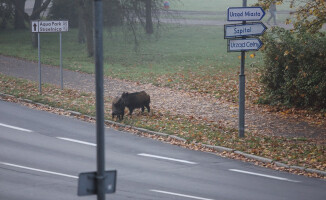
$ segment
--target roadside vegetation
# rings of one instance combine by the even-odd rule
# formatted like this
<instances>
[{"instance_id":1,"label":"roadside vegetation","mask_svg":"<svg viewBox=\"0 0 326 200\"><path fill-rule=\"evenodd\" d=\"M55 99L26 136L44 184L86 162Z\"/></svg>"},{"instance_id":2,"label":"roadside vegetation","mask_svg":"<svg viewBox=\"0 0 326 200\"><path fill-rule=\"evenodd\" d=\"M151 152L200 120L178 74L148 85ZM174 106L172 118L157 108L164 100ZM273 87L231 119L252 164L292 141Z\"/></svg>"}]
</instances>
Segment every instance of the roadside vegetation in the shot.
<instances>
[{"instance_id":1,"label":"roadside vegetation","mask_svg":"<svg viewBox=\"0 0 326 200\"><path fill-rule=\"evenodd\" d=\"M133 118L126 116L123 122L125 124L179 136L186 139L188 144L201 143L232 148L241 151L275 160L289 165L293 165L326 171L325 142L315 139L277 137L247 133L245 138L237 138L237 130L224 127L210 122L204 119L199 120L192 117L178 116L171 115L163 111L153 110L151 114L135 112ZM37 83L20 79L10 77L0 74L0 91L4 93L12 95L19 98L26 99L52 106L53 109L60 108L67 110L77 111L85 115L95 116L95 98L94 94L86 93L69 89L62 90L58 87L50 85L44 85L42 90L43 94L39 96ZM111 119L111 99L106 98L104 103L105 107L105 119Z\"/></svg>"}]
</instances>

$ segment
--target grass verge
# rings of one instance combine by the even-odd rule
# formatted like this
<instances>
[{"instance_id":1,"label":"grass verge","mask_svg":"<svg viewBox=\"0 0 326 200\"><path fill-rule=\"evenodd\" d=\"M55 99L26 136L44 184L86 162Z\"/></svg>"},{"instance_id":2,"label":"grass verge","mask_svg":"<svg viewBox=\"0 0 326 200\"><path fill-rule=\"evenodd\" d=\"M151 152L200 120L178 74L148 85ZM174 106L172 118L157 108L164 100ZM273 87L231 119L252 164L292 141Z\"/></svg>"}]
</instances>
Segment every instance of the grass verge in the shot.
<instances>
[{"instance_id":1,"label":"grass verge","mask_svg":"<svg viewBox=\"0 0 326 200\"><path fill-rule=\"evenodd\" d=\"M246 138L237 138L237 130L227 128L204 120L200 120L183 116L176 116L160 111L152 110L150 114L141 114L136 112L133 118L127 117L121 123L179 136L187 140L187 143L201 143L222 146L245 152L251 154L268 158L288 164L326 171L326 150L325 141L320 141L311 139L293 138L275 137L246 133ZM43 85L43 95L38 94L37 83L10 77L0 74L0 92L10 94L20 98L29 99L33 101L49 105L53 107L67 109L79 112L86 115L95 116L95 99L94 95L69 89L61 90L57 87L50 85ZM111 99L105 97L105 118L110 119L111 108L110 103Z\"/></svg>"}]
</instances>

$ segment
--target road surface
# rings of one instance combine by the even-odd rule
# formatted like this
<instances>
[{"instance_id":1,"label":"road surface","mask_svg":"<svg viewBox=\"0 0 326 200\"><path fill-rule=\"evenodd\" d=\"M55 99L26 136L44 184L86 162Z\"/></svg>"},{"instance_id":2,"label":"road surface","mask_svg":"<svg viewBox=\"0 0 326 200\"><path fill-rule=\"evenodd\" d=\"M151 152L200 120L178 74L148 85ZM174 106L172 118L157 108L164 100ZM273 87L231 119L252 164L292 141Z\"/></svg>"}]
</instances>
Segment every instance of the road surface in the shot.
<instances>
[{"instance_id":1,"label":"road surface","mask_svg":"<svg viewBox=\"0 0 326 200\"><path fill-rule=\"evenodd\" d=\"M267 169L243 162L220 157L213 154L190 150L124 132L120 132L112 129L106 129L106 170L116 169L118 172L116 193L107 195L107 199L125 200L129 199L150 200L156 199L201 200L275 200L288 199L303 200L324 200L326 195L326 181ZM53 200L96 199L96 196L77 197L77 190L78 173L96 171L96 151L95 124L89 123L68 117L31 109L17 104L0 101L0 200Z\"/></svg>"}]
</instances>

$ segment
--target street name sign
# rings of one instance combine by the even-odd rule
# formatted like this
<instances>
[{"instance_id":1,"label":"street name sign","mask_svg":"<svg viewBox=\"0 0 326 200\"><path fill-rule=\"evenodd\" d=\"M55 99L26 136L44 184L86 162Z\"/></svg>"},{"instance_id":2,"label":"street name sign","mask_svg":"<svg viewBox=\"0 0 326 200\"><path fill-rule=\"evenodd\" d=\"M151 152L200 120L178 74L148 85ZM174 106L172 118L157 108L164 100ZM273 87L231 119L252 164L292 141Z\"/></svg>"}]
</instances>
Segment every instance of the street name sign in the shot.
<instances>
[{"instance_id":1,"label":"street name sign","mask_svg":"<svg viewBox=\"0 0 326 200\"><path fill-rule=\"evenodd\" d=\"M229 9L228 7L228 12L227 21L259 21L264 17L265 13L265 11L260 7L230 7Z\"/></svg>"},{"instance_id":2,"label":"street name sign","mask_svg":"<svg viewBox=\"0 0 326 200\"><path fill-rule=\"evenodd\" d=\"M228 51L231 52L232 52L251 51L256 50L256 51L260 49L261 48L263 44L261 40L257 38L247 38L245 39L232 39L228 40Z\"/></svg>"},{"instance_id":3,"label":"street name sign","mask_svg":"<svg viewBox=\"0 0 326 200\"><path fill-rule=\"evenodd\" d=\"M31 27L32 31L32 32L39 33L57 32L67 32L68 30L68 21L32 21Z\"/></svg>"},{"instance_id":4,"label":"street name sign","mask_svg":"<svg viewBox=\"0 0 326 200\"><path fill-rule=\"evenodd\" d=\"M257 36L261 35L266 31L267 27L261 22L254 22L256 23L237 24L228 24L224 25L224 37L225 39L238 37L249 36Z\"/></svg>"}]
</instances>

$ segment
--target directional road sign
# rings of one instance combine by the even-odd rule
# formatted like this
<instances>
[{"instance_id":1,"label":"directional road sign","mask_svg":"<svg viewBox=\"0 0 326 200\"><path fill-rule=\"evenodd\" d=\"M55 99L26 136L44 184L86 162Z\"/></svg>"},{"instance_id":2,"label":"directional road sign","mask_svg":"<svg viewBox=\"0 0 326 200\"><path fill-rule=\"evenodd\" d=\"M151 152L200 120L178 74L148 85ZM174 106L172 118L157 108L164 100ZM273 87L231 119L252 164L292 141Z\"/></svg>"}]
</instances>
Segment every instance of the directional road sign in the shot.
<instances>
[{"instance_id":1,"label":"directional road sign","mask_svg":"<svg viewBox=\"0 0 326 200\"><path fill-rule=\"evenodd\" d=\"M224 37L225 39L230 38L240 37L247 36L258 36L263 34L267 28L262 22L254 22L256 23L238 24L228 24L224 25Z\"/></svg>"},{"instance_id":2,"label":"directional road sign","mask_svg":"<svg viewBox=\"0 0 326 200\"><path fill-rule=\"evenodd\" d=\"M230 21L259 21L264 17L265 13L265 11L260 7L232 7L228 8L228 13L227 20Z\"/></svg>"},{"instance_id":3,"label":"directional road sign","mask_svg":"<svg viewBox=\"0 0 326 200\"><path fill-rule=\"evenodd\" d=\"M42 33L51 32L67 32L68 30L68 21L32 21L32 25L31 26L32 32L38 32Z\"/></svg>"},{"instance_id":4,"label":"directional road sign","mask_svg":"<svg viewBox=\"0 0 326 200\"><path fill-rule=\"evenodd\" d=\"M245 39L232 39L228 40L228 51L231 52L249 51L255 50L259 50L263 44L262 41L257 38L247 38Z\"/></svg>"}]
</instances>

